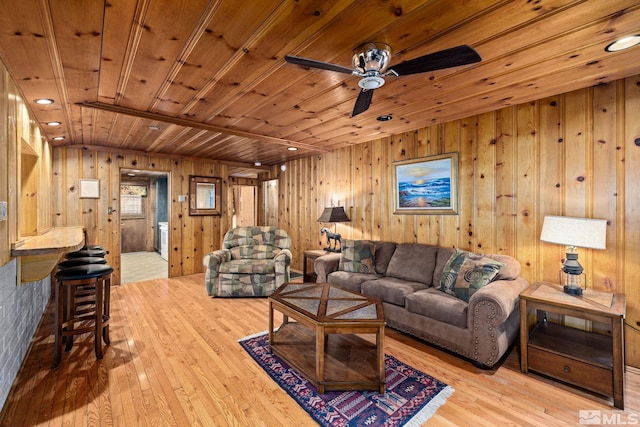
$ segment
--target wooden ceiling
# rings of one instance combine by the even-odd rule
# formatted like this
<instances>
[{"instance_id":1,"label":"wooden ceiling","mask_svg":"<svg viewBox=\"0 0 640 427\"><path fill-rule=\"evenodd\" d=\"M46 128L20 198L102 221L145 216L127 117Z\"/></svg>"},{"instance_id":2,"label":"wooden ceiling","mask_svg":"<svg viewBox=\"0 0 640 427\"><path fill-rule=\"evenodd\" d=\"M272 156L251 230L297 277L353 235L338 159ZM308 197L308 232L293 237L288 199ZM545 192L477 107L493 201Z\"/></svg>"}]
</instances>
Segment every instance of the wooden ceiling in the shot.
<instances>
[{"instance_id":1,"label":"wooden ceiling","mask_svg":"<svg viewBox=\"0 0 640 427\"><path fill-rule=\"evenodd\" d=\"M321 0L4 0L0 17L0 55L53 145L90 146L229 161L235 163L273 165L295 157L306 156L597 84L640 73L640 46L616 53L605 52L604 47L617 38L640 32L640 2L636 0L505 0L501 1ZM367 41L385 42L392 47L392 64L465 43L481 55L481 63L415 75L386 78L386 85L376 90L370 110L351 119L351 112L359 90L358 77L288 64L282 57L289 54L350 67L353 48ZM56 103L45 107L34 104L35 98L52 98ZM393 119L384 123L376 120L379 115L391 115ZM61 126L46 126L46 121L61 121ZM55 136L65 136L64 141L52 141Z\"/></svg>"}]
</instances>

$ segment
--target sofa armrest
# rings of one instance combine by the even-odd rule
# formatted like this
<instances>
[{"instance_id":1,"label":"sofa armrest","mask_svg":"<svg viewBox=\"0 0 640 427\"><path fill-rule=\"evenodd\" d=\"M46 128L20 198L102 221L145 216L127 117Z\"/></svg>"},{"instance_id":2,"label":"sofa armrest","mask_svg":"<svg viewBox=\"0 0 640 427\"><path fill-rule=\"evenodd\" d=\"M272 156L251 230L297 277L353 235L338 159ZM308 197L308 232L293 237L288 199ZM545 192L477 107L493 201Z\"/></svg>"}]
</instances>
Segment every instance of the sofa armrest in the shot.
<instances>
[{"instance_id":1,"label":"sofa armrest","mask_svg":"<svg viewBox=\"0 0 640 427\"><path fill-rule=\"evenodd\" d=\"M341 256L341 253L331 253L319 257L314 260L314 270L317 276L316 283L327 283L327 276L331 273L338 270L340 260Z\"/></svg>"},{"instance_id":2,"label":"sofa armrest","mask_svg":"<svg viewBox=\"0 0 640 427\"><path fill-rule=\"evenodd\" d=\"M519 294L528 287L528 282L519 276L514 280L498 280L490 283L474 293L470 299L468 312L471 317L476 310L476 307L482 303L488 303L497 310L491 320L491 324L495 326L501 324L506 321L513 311L518 308L519 300ZM474 320L470 318L470 323Z\"/></svg>"}]
</instances>

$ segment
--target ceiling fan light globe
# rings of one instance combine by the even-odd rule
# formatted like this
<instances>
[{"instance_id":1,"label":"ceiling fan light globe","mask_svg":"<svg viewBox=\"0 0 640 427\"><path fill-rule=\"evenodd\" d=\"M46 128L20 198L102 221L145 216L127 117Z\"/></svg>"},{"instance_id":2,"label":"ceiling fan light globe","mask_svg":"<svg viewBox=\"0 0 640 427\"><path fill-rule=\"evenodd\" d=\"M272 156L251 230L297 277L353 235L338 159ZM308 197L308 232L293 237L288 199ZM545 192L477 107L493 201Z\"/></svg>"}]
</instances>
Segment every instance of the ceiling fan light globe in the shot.
<instances>
[{"instance_id":1,"label":"ceiling fan light globe","mask_svg":"<svg viewBox=\"0 0 640 427\"><path fill-rule=\"evenodd\" d=\"M371 90L379 88L383 86L385 82L383 78L379 76L368 76L361 79L358 83L359 87L366 90Z\"/></svg>"}]
</instances>

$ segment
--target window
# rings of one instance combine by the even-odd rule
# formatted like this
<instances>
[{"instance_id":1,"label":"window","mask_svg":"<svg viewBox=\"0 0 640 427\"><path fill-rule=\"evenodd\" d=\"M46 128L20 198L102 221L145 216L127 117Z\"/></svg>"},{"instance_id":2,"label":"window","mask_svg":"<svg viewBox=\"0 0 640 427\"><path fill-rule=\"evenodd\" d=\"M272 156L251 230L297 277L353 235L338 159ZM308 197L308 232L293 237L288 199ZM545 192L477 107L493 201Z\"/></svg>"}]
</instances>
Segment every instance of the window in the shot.
<instances>
[{"instance_id":1,"label":"window","mask_svg":"<svg viewBox=\"0 0 640 427\"><path fill-rule=\"evenodd\" d=\"M121 185L120 198L120 208L121 216L126 217L145 217L145 206L143 198L147 193L147 186L143 185L134 185L125 184Z\"/></svg>"},{"instance_id":2,"label":"window","mask_svg":"<svg viewBox=\"0 0 640 427\"><path fill-rule=\"evenodd\" d=\"M121 215L126 216L144 216L142 198L142 196L136 195L121 195Z\"/></svg>"}]
</instances>

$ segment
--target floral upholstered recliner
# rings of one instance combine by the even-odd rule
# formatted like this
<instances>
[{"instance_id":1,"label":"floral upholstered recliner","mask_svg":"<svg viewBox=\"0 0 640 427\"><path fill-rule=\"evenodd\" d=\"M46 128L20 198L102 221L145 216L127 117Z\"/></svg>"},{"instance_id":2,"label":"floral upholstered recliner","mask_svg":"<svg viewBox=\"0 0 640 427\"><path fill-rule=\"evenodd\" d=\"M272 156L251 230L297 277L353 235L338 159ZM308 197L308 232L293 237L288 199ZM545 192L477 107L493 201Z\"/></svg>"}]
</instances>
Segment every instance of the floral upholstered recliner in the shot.
<instances>
[{"instance_id":1,"label":"floral upholstered recliner","mask_svg":"<svg viewBox=\"0 0 640 427\"><path fill-rule=\"evenodd\" d=\"M203 260L203 265L207 267L205 281L208 295L215 297L257 297L268 296L276 289L290 279L290 267L292 255L290 250L291 244L291 239L285 231L276 227L258 226L235 227L226 233L223 240L223 249L214 251L206 255Z\"/></svg>"}]
</instances>

